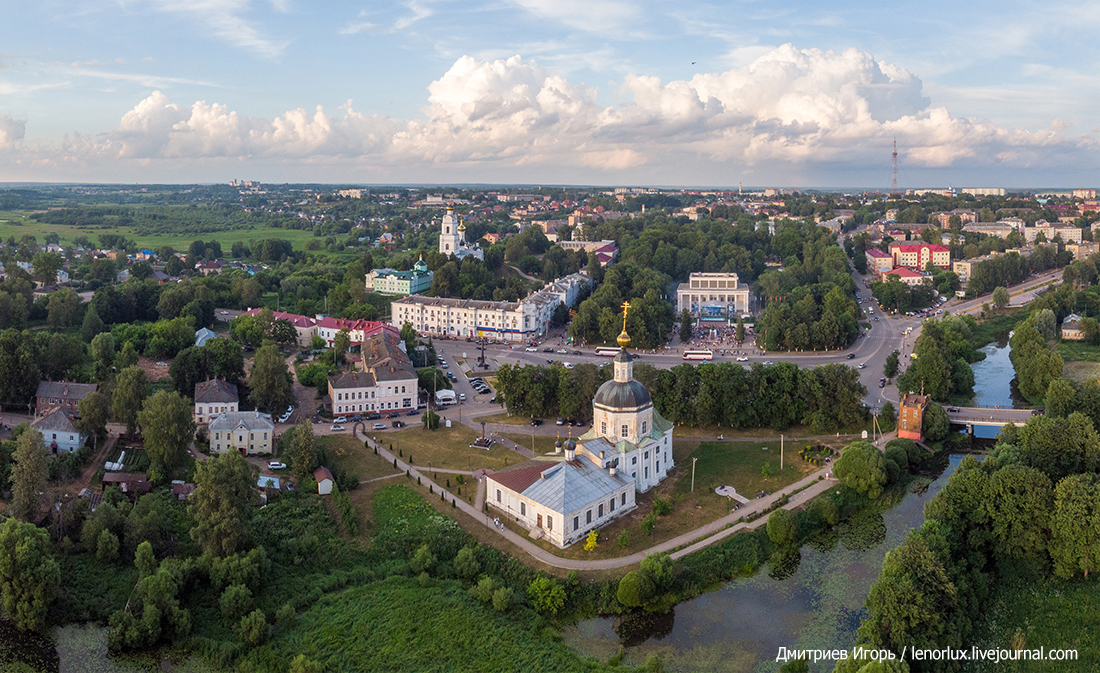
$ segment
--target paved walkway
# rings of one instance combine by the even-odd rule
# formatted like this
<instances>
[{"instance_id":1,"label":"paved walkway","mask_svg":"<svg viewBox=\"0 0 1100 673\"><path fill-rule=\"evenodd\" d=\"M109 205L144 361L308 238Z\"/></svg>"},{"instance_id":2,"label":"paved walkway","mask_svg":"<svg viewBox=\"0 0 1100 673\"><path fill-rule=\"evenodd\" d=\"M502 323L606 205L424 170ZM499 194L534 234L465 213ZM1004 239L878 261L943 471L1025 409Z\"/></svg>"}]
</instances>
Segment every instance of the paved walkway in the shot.
<instances>
[{"instance_id":1,"label":"paved walkway","mask_svg":"<svg viewBox=\"0 0 1100 673\"><path fill-rule=\"evenodd\" d=\"M358 433L359 438L365 441L372 448L376 448L380 456L391 462L396 459L398 468L409 472L410 477L420 477L422 485L429 485L442 494L444 499L454 501L455 507L492 530L536 560L550 566L570 570L588 570L615 569L638 563L649 554L668 551L683 545L689 546L671 554L675 559L720 541L739 530L756 528L766 523L766 516L748 524L736 523L738 519L766 509L784 495L805 487L804 491L792 496L785 508L790 509L800 506L837 483L831 479L817 480L832 468L824 468L783 489L715 521L649 548L624 557L592 560L562 558L530 542L527 538L507 528L501 529L495 527L490 516L483 511L485 481L479 478L478 491L475 501L479 506L471 505L464 500L459 501L455 495L430 478L427 467L409 465L364 434ZM710 536L697 542L692 542L703 536Z\"/></svg>"}]
</instances>

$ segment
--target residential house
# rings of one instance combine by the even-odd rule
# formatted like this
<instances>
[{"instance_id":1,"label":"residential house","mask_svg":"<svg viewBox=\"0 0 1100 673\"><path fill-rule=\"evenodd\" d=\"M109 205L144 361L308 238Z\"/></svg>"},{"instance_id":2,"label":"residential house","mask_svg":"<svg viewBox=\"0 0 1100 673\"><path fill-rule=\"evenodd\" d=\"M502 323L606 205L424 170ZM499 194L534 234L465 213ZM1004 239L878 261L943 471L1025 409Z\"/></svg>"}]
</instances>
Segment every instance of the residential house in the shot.
<instances>
[{"instance_id":1,"label":"residential house","mask_svg":"<svg viewBox=\"0 0 1100 673\"><path fill-rule=\"evenodd\" d=\"M239 396L237 386L227 382L223 379L210 379L196 384L194 396L194 420L196 424L202 424L210 422L214 416L235 412L239 411Z\"/></svg>"},{"instance_id":2,"label":"residential house","mask_svg":"<svg viewBox=\"0 0 1100 673\"><path fill-rule=\"evenodd\" d=\"M80 431L75 424L75 415L72 411L62 408L56 408L47 414L38 418L31 423L31 428L39 432L42 436L46 446L50 448L53 454L75 452L86 442L88 436Z\"/></svg>"},{"instance_id":3,"label":"residential house","mask_svg":"<svg viewBox=\"0 0 1100 673\"><path fill-rule=\"evenodd\" d=\"M134 473L106 472L103 477L101 483L103 489L112 486L118 487L122 492L132 496L136 496L148 493L152 490L152 484L145 473Z\"/></svg>"},{"instance_id":4,"label":"residential house","mask_svg":"<svg viewBox=\"0 0 1100 673\"><path fill-rule=\"evenodd\" d=\"M93 392L98 390L98 384L87 384L63 381L40 381L36 394L36 411L38 415L42 415L56 408L63 408L75 412L80 401Z\"/></svg>"},{"instance_id":5,"label":"residential house","mask_svg":"<svg viewBox=\"0 0 1100 673\"><path fill-rule=\"evenodd\" d=\"M1063 319L1061 329L1061 338L1064 340L1072 340L1079 341L1084 339L1085 335L1081 327L1082 317L1072 312Z\"/></svg>"},{"instance_id":6,"label":"residential house","mask_svg":"<svg viewBox=\"0 0 1100 673\"><path fill-rule=\"evenodd\" d=\"M209 422L209 438L211 451L218 453L225 453L231 450L240 450L245 456L258 455L270 455L273 449L275 436L274 425L267 416L255 411L236 412L223 413L212 418Z\"/></svg>"}]
</instances>

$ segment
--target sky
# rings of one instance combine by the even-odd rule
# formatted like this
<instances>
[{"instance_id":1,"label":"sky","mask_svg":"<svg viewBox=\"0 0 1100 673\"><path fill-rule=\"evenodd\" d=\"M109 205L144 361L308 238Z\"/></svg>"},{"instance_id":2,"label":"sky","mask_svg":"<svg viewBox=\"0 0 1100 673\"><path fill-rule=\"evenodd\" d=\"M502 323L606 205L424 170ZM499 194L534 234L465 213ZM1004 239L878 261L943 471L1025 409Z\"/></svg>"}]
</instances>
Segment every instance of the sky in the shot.
<instances>
[{"instance_id":1,"label":"sky","mask_svg":"<svg viewBox=\"0 0 1100 673\"><path fill-rule=\"evenodd\" d=\"M0 182L202 183L247 180L357 184L549 184L725 187L890 188L892 143L898 143L898 187L1100 187L1100 2L900 2L571 0L7 0L0 4L0 24L7 28L0 50Z\"/></svg>"}]
</instances>

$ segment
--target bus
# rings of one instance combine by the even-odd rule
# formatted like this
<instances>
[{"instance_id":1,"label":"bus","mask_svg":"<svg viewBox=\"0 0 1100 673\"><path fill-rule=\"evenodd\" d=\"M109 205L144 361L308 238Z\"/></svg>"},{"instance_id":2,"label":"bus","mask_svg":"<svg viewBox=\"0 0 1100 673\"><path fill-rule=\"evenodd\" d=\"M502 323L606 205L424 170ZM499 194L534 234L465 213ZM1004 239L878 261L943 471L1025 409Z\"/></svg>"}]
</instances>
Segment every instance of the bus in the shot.
<instances>
[{"instance_id":1,"label":"bus","mask_svg":"<svg viewBox=\"0 0 1100 673\"><path fill-rule=\"evenodd\" d=\"M619 353L621 349L617 347L597 347L595 350L595 356L614 357Z\"/></svg>"},{"instance_id":2,"label":"bus","mask_svg":"<svg viewBox=\"0 0 1100 673\"><path fill-rule=\"evenodd\" d=\"M683 355L683 360L713 360L713 352L710 350L686 350Z\"/></svg>"}]
</instances>

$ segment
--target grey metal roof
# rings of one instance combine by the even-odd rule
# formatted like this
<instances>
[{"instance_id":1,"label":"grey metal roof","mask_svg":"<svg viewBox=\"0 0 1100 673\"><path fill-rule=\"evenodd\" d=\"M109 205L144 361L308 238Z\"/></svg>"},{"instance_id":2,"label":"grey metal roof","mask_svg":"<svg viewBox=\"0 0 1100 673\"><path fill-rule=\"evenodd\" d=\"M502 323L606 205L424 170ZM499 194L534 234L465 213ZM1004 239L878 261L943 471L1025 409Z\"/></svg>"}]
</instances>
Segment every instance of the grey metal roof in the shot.
<instances>
[{"instance_id":1,"label":"grey metal roof","mask_svg":"<svg viewBox=\"0 0 1100 673\"><path fill-rule=\"evenodd\" d=\"M255 411L245 411L243 412L226 412L215 417L209 422L209 430L214 431L231 431L240 427L250 430L274 430L274 424L263 415Z\"/></svg>"},{"instance_id":2,"label":"grey metal roof","mask_svg":"<svg viewBox=\"0 0 1100 673\"><path fill-rule=\"evenodd\" d=\"M605 382L599 387L593 400L593 405L619 409L638 409L652 404L651 398L643 383L632 379L626 382L620 382L612 380Z\"/></svg>"},{"instance_id":3,"label":"grey metal roof","mask_svg":"<svg viewBox=\"0 0 1100 673\"><path fill-rule=\"evenodd\" d=\"M542 472L541 477L523 491L523 495L555 512L565 515L608 498L618 490L630 483L617 474L613 476L606 470L598 467L587 460L581 459L563 463Z\"/></svg>"},{"instance_id":4,"label":"grey metal roof","mask_svg":"<svg viewBox=\"0 0 1100 673\"><path fill-rule=\"evenodd\" d=\"M195 403L235 403L239 402L238 386L229 383L221 379L212 379L195 384L195 389L194 398Z\"/></svg>"},{"instance_id":5,"label":"grey metal roof","mask_svg":"<svg viewBox=\"0 0 1100 673\"><path fill-rule=\"evenodd\" d=\"M43 432L44 431L74 433L78 432L71 415L68 411L59 408L35 420L30 426Z\"/></svg>"},{"instance_id":6,"label":"grey metal roof","mask_svg":"<svg viewBox=\"0 0 1100 673\"><path fill-rule=\"evenodd\" d=\"M330 378L330 385L335 389L344 389L370 387L375 386L375 378L373 374L369 372L346 372Z\"/></svg>"},{"instance_id":7,"label":"grey metal roof","mask_svg":"<svg viewBox=\"0 0 1100 673\"><path fill-rule=\"evenodd\" d=\"M87 384L63 381L40 381L37 389L36 396L40 397L70 399L75 399L80 400L98 389L98 384Z\"/></svg>"}]
</instances>

